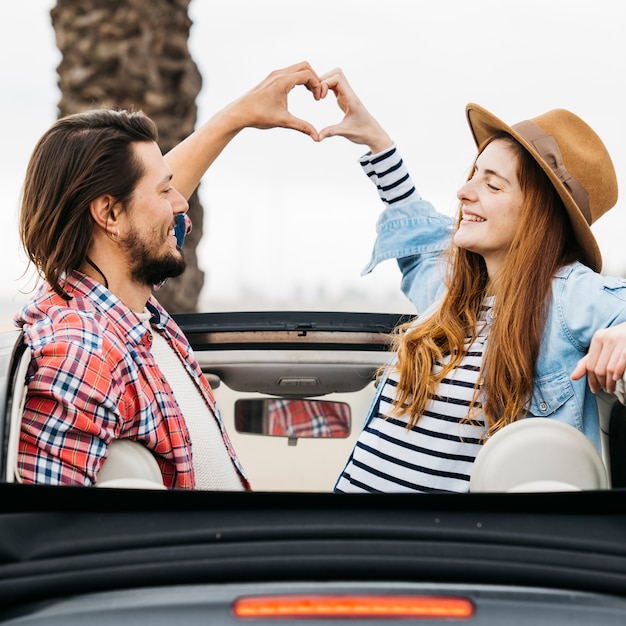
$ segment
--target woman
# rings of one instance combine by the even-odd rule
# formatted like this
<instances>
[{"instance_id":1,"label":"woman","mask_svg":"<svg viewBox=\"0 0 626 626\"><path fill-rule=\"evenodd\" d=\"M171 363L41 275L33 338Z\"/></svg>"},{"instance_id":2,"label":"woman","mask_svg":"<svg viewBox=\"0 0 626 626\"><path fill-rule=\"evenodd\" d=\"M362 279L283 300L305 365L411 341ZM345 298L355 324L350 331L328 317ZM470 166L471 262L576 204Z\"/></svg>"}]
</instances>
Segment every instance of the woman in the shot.
<instances>
[{"instance_id":1,"label":"woman","mask_svg":"<svg viewBox=\"0 0 626 626\"><path fill-rule=\"evenodd\" d=\"M587 124L567 110L556 110L510 127L478 105L467 105L467 118L479 151L471 175L458 192L460 207L456 221L443 215L419 197L392 140L360 102L338 69L322 78L346 114L343 122L320 131L320 139L340 135L371 148L360 164L378 188L386 208L378 222L378 236L368 271L385 258L396 258L403 275L402 288L422 315L399 331L395 345L397 355L381 381L363 431L335 487L336 491L467 492L473 461L485 439L509 423L528 416L552 417L578 428L600 448L596 401L583 376L569 377L589 347L595 331L626 322L626 281L600 276L601 254L589 226L617 201L617 183L613 165L601 140Z\"/></svg>"}]
</instances>

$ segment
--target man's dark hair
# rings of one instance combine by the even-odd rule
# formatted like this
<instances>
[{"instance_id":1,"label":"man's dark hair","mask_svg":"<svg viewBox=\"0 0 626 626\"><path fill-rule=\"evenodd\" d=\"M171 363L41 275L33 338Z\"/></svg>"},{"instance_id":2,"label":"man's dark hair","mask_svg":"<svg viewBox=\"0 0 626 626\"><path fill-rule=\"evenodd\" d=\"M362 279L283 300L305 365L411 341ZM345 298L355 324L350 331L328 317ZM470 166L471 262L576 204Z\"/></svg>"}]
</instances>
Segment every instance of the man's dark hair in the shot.
<instances>
[{"instance_id":1,"label":"man's dark hair","mask_svg":"<svg viewBox=\"0 0 626 626\"><path fill-rule=\"evenodd\" d=\"M41 138L35 148L28 164L22 196L19 227L21 239L30 261L56 292L64 298L70 299L63 287L64 277L81 266L85 259L93 236L94 224L89 208L91 202L101 196L110 195L125 208L144 171L132 148L133 142L157 142L157 130L154 122L143 113L102 109L75 114L59 119Z\"/></svg>"}]
</instances>

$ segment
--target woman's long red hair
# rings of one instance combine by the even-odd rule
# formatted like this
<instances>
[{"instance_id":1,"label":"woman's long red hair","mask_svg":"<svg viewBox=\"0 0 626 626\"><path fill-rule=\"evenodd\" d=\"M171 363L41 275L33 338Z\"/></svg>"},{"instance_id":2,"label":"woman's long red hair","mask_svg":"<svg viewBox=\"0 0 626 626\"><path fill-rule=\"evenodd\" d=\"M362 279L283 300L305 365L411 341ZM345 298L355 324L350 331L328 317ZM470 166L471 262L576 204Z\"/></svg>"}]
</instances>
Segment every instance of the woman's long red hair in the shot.
<instances>
[{"instance_id":1,"label":"woman's long red hair","mask_svg":"<svg viewBox=\"0 0 626 626\"><path fill-rule=\"evenodd\" d=\"M425 320L406 324L398 329L394 346L398 354L399 383L395 412L409 415L409 426L414 426L440 384L462 361L466 339L475 336L479 311L489 286L489 294L495 295L494 316L474 399L467 416L469 422L483 410L488 436L527 413L533 393L533 373L539 352L549 304L553 277L560 267L582 257L581 251L573 236L569 219L561 201L552 184L527 151L509 135L502 133L488 140L502 140L508 143L517 158L517 175L523 195L521 215L511 246L495 280L488 285L489 279L483 257L452 244L450 248L446 295L437 311ZM449 354L450 360L437 375L433 371L433 363L442 364Z\"/></svg>"}]
</instances>

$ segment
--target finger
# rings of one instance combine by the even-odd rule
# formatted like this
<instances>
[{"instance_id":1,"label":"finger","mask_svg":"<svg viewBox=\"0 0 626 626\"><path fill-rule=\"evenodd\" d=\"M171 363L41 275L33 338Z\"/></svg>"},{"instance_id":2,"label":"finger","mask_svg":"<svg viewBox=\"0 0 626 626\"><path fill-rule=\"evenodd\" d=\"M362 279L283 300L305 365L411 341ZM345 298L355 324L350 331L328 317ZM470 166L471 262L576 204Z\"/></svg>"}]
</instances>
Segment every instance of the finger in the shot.
<instances>
[{"instance_id":1,"label":"finger","mask_svg":"<svg viewBox=\"0 0 626 626\"><path fill-rule=\"evenodd\" d=\"M617 381L623 377L626 370L626 352L622 351L617 351L612 360L611 367L612 376L613 380Z\"/></svg>"},{"instance_id":2,"label":"finger","mask_svg":"<svg viewBox=\"0 0 626 626\"><path fill-rule=\"evenodd\" d=\"M594 372L587 372L587 380L590 390L595 394L599 392L603 387L602 382L597 377Z\"/></svg>"},{"instance_id":3,"label":"finger","mask_svg":"<svg viewBox=\"0 0 626 626\"><path fill-rule=\"evenodd\" d=\"M308 71L317 77L317 74L309 63L305 61L302 61L287 67L272 71L269 76L269 77L292 74L303 71Z\"/></svg>"},{"instance_id":4,"label":"finger","mask_svg":"<svg viewBox=\"0 0 626 626\"><path fill-rule=\"evenodd\" d=\"M323 90L321 85L321 81L319 77L308 62L304 61L287 67L272 71L261 85L267 85L279 81L285 84L285 92L287 93L297 85L304 85L313 93L315 98L319 99Z\"/></svg>"},{"instance_id":5,"label":"finger","mask_svg":"<svg viewBox=\"0 0 626 626\"><path fill-rule=\"evenodd\" d=\"M608 348L604 348L600 352L596 359L590 358L588 365L588 369L591 373L590 375L594 381L594 385L598 386L602 389L612 394L611 387L614 389L614 381L612 381L610 362L611 364L612 352ZM597 390L593 390L595 394Z\"/></svg>"},{"instance_id":6,"label":"finger","mask_svg":"<svg viewBox=\"0 0 626 626\"><path fill-rule=\"evenodd\" d=\"M586 355L578 361L576 366L570 376L571 380L578 380L586 374L587 370L587 366L588 356Z\"/></svg>"},{"instance_id":7,"label":"finger","mask_svg":"<svg viewBox=\"0 0 626 626\"><path fill-rule=\"evenodd\" d=\"M596 394L602 387L601 381L598 378L593 370L589 366L589 356L588 354L579 360L574 370L569 377L573 380L578 380L587 374L587 382L591 391Z\"/></svg>"},{"instance_id":8,"label":"finger","mask_svg":"<svg viewBox=\"0 0 626 626\"><path fill-rule=\"evenodd\" d=\"M322 80L322 84L325 85L327 90L332 91L337 97L341 94L340 80L338 76L332 76Z\"/></svg>"},{"instance_id":9,"label":"finger","mask_svg":"<svg viewBox=\"0 0 626 626\"><path fill-rule=\"evenodd\" d=\"M328 126L319 131L319 142L327 138L337 136L341 136L340 129L340 125L331 125L333 126Z\"/></svg>"},{"instance_id":10,"label":"finger","mask_svg":"<svg viewBox=\"0 0 626 626\"><path fill-rule=\"evenodd\" d=\"M613 394L615 393L616 385L616 381L609 377L608 377L604 379L604 384L602 387L605 392L609 394Z\"/></svg>"},{"instance_id":11,"label":"finger","mask_svg":"<svg viewBox=\"0 0 626 626\"><path fill-rule=\"evenodd\" d=\"M621 349L616 348L611 353L606 366L604 370L600 369L599 371L604 374L603 385L603 389L608 393L615 393L617 380L618 381L622 379L626 365L626 357Z\"/></svg>"},{"instance_id":12,"label":"finger","mask_svg":"<svg viewBox=\"0 0 626 626\"><path fill-rule=\"evenodd\" d=\"M320 80L323 82L331 80L335 85L339 80L344 79L346 83L345 76L340 68L337 67L327 72L320 77Z\"/></svg>"},{"instance_id":13,"label":"finger","mask_svg":"<svg viewBox=\"0 0 626 626\"><path fill-rule=\"evenodd\" d=\"M289 74L289 81L288 92L297 85L304 85L313 95L316 100L319 100L324 89L318 76L310 69L302 69Z\"/></svg>"},{"instance_id":14,"label":"finger","mask_svg":"<svg viewBox=\"0 0 626 626\"><path fill-rule=\"evenodd\" d=\"M298 131L308 135L316 142L320 141L318 132L316 128L306 121L296 117L291 114L286 120L283 125L283 127Z\"/></svg>"}]
</instances>

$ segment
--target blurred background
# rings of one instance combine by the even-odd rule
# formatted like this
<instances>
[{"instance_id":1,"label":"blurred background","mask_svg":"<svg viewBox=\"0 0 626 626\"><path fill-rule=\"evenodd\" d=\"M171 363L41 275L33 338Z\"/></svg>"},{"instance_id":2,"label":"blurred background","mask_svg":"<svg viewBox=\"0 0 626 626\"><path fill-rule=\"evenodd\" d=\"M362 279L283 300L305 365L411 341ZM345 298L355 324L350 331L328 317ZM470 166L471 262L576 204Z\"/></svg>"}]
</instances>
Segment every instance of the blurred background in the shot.
<instances>
[{"instance_id":1,"label":"blurred background","mask_svg":"<svg viewBox=\"0 0 626 626\"><path fill-rule=\"evenodd\" d=\"M555 108L568 108L586 120L603 139L613 157L621 184L626 174L626 122L622 97L626 74L625 3L608 0L385 0L91 0L32 0L3 4L4 32L0 40L2 96L0 171L6 222L0 233L0 261L5 269L0 284L0 323L5 327L37 283L18 242L17 211L25 168L35 142L57 117L77 107L96 107L102 104L151 106L167 141L185 134L275 70L307 59L320 74L341 66L358 95L396 140L421 194L446 214L456 211L456 191L465 178L475 152L463 111L467 102L477 102L511 124ZM304 309L412 312L399 290L399 273L391 261L362 278L359 273L369 258L379 207L377 192L357 166L364 149L338 137L316 144L308 137L291 131L247 129L234 139L205 177L199 189L195 237L190 249L198 268L186 286L169 282L171 309L228 310ZM626 274L625 211L623 199L593 227L603 253L605 274ZM304 88L290 94L290 110L320 128L342 118L332 96L316 104ZM141 96L132 96L130 76L140 73ZM162 77L167 75L185 75L174 87ZM151 48L138 46L152 31Z\"/></svg>"}]
</instances>

